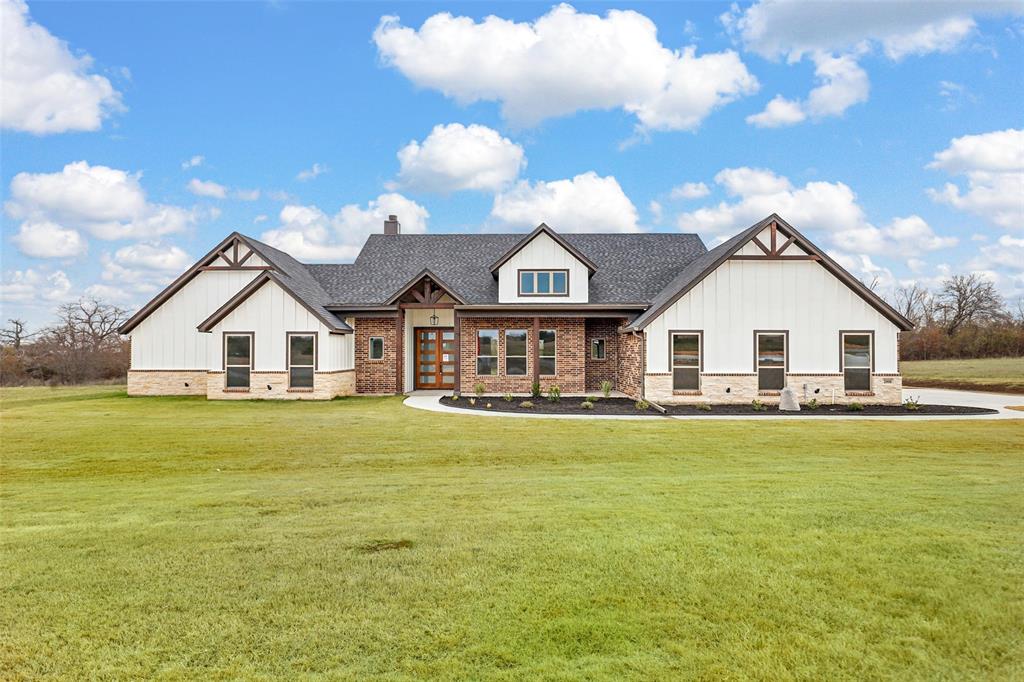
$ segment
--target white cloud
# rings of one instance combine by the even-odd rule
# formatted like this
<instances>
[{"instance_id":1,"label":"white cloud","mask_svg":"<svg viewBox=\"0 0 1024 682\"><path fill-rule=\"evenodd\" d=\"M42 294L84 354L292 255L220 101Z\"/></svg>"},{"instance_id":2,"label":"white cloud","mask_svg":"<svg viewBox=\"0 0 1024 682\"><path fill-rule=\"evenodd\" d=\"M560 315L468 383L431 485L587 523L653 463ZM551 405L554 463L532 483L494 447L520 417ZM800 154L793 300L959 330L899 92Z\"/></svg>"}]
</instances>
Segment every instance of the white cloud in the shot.
<instances>
[{"instance_id":1,"label":"white cloud","mask_svg":"<svg viewBox=\"0 0 1024 682\"><path fill-rule=\"evenodd\" d=\"M7 303L28 303L63 302L72 298L72 285L66 274L61 270L51 272L30 268L5 272L3 278L0 282L0 301Z\"/></svg>"},{"instance_id":2,"label":"white cloud","mask_svg":"<svg viewBox=\"0 0 1024 682\"><path fill-rule=\"evenodd\" d=\"M40 135L70 131L87 131L100 129L103 119L113 112L123 109L120 95L105 77L91 73L92 59L88 55L74 56L65 42L52 35L47 29L31 20L27 5L21 0L0 0L0 41L2 53L0 60L0 123L2 127Z\"/></svg>"},{"instance_id":3,"label":"white cloud","mask_svg":"<svg viewBox=\"0 0 1024 682\"><path fill-rule=\"evenodd\" d=\"M770 60L785 57L792 62L798 61L803 55L819 51L832 52L862 51L878 44L890 59L896 60L908 55L951 50L957 47L974 27L973 15L1022 14L1022 5L1014 0L976 0L970 3L952 2L821 2L817 0L760 0L742 10L736 5L720 18L727 29L741 40L746 48Z\"/></svg>"},{"instance_id":4,"label":"white cloud","mask_svg":"<svg viewBox=\"0 0 1024 682\"><path fill-rule=\"evenodd\" d=\"M709 194L710 190L706 184L702 182L687 182L673 188L670 193L671 199L691 199L703 197Z\"/></svg>"},{"instance_id":5,"label":"white cloud","mask_svg":"<svg viewBox=\"0 0 1024 682\"><path fill-rule=\"evenodd\" d=\"M648 209L652 217L652 222L658 224L662 222L664 215L663 207L659 201L651 200L648 205Z\"/></svg>"},{"instance_id":6,"label":"white cloud","mask_svg":"<svg viewBox=\"0 0 1024 682\"><path fill-rule=\"evenodd\" d=\"M582 13L563 3L532 22L517 22L490 15L479 23L468 17L439 13L428 18L418 30L401 25L397 16L383 16L373 36L384 63L396 68L418 86L435 89L463 104L479 101L500 101L504 117L517 126L532 126L548 118L568 115L581 110L621 108L636 115L644 130L693 130L716 108L757 90L758 84L735 52L730 50L697 56L695 46L673 51L659 43L656 25L647 17L634 11L611 10L604 16Z\"/></svg>"},{"instance_id":7,"label":"white cloud","mask_svg":"<svg viewBox=\"0 0 1024 682\"><path fill-rule=\"evenodd\" d=\"M87 243L78 231L64 228L57 224L47 221L40 222L26 221L20 225L18 233L11 238L18 248L26 255L39 258L74 258L87 252Z\"/></svg>"},{"instance_id":8,"label":"white cloud","mask_svg":"<svg viewBox=\"0 0 1024 682\"><path fill-rule=\"evenodd\" d=\"M891 288L896 285L897 281L890 269L876 264L866 255L853 255L830 249L827 254L849 272L858 278L866 285L876 290L882 290Z\"/></svg>"},{"instance_id":9,"label":"white cloud","mask_svg":"<svg viewBox=\"0 0 1024 682\"><path fill-rule=\"evenodd\" d=\"M144 242L134 244L103 254L101 261L103 268L101 275L102 283L96 283L87 289L86 293L103 299L123 302L134 300L139 296L151 295L166 285L189 266L193 260L178 246L156 242Z\"/></svg>"},{"instance_id":10,"label":"white cloud","mask_svg":"<svg viewBox=\"0 0 1024 682\"><path fill-rule=\"evenodd\" d=\"M259 224L265 222L270 218L264 214L258 214L253 220L253 224Z\"/></svg>"},{"instance_id":11,"label":"white cloud","mask_svg":"<svg viewBox=\"0 0 1024 682\"><path fill-rule=\"evenodd\" d=\"M423 191L445 193L463 190L497 191L513 182L526 164L523 148L487 126L473 124L468 127L458 123L447 125L437 125L422 143L412 141L397 153L401 166L397 186Z\"/></svg>"},{"instance_id":12,"label":"white cloud","mask_svg":"<svg viewBox=\"0 0 1024 682\"><path fill-rule=\"evenodd\" d=\"M601 177L591 171L572 178L548 182L540 181L533 183L522 181L506 191L496 194L489 220L491 226L504 229L513 228L533 228L543 221L556 230L566 232L634 232L638 230L637 210L613 176Z\"/></svg>"},{"instance_id":13,"label":"white cloud","mask_svg":"<svg viewBox=\"0 0 1024 682\"><path fill-rule=\"evenodd\" d=\"M244 201L255 201L259 199L261 194L259 189L246 190L244 189L235 189L232 194L234 198Z\"/></svg>"},{"instance_id":14,"label":"white cloud","mask_svg":"<svg viewBox=\"0 0 1024 682\"><path fill-rule=\"evenodd\" d=\"M966 190L953 183L946 183L941 190L932 189L928 192L933 200L982 217L992 224L1005 229L1018 230L1024 229L1024 129L1008 129L977 135L967 135L953 139L946 149L936 153L928 168L943 170L952 175L965 175L967 180Z\"/></svg>"},{"instance_id":15,"label":"white cloud","mask_svg":"<svg viewBox=\"0 0 1024 682\"><path fill-rule=\"evenodd\" d=\"M952 247L958 242L955 238L938 236L924 220L916 215L893 219L888 225L878 227L869 222L852 189L841 182L810 181L802 187L794 187L788 179L769 170L742 167L726 169L715 175L715 182L723 187L734 200L680 214L676 222L681 230L697 230L714 234L732 234L774 212L779 214L802 231L819 234L834 247L860 255L913 256L923 252Z\"/></svg>"},{"instance_id":16,"label":"white cloud","mask_svg":"<svg viewBox=\"0 0 1024 682\"><path fill-rule=\"evenodd\" d=\"M762 128L772 128L792 125L804 121L806 117L800 102L789 100L781 95L777 95L766 106L762 112L747 116L745 120L749 124Z\"/></svg>"},{"instance_id":17,"label":"white cloud","mask_svg":"<svg viewBox=\"0 0 1024 682\"><path fill-rule=\"evenodd\" d=\"M200 166L204 163L205 157L201 155L194 155L189 159L181 163L181 168L184 170Z\"/></svg>"},{"instance_id":18,"label":"white cloud","mask_svg":"<svg viewBox=\"0 0 1024 682\"><path fill-rule=\"evenodd\" d=\"M193 194L199 196L224 199L227 195L227 189L225 186L212 181L204 181L194 178L188 182L187 189Z\"/></svg>"},{"instance_id":19,"label":"white cloud","mask_svg":"<svg viewBox=\"0 0 1024 682\"><path fill-rule=\"evenodd\" d=\"M943 101L943 105L942 109L945 111L953 111L958 109L965 103L973 103L977 101L976 98L965 85L951 81L941 80L939 83L939 94Z\"/></svg>"},{"instance_id":20,"label":"white cloud","mask_svg":"<svg viewBox=\"0 0 1024 682\"><path fill-rule=\"evenodd\" d=\"M428 210L397 192L379 195L364 207L354 204L343 206L334 216L330 216L316 206L288 205L282 208L279 217L281 225L262 234L260 239L300 259L318 261L347 261L356 257L369 234L383 232L383 222L390 213L398 216L403 234L423 233L427 230Z\"/></svg>"},{"instance_id":21,"label":"white cloud","mask_svg":"<svg viewBox=\"0 0 1024 682\"><path fill-rule=\"evenodd\" d=\"M90 166L85 160L68 164L58 173L19 173L11 181L8 200L3 207L10 218L23 221L30 226L51 223L65 230L83 231L103 240L127 239L149 239L161 235L185 230L201 217L201 212L173 206L148 202L139 181L140 175L104 166Z\"/></svg>"},{"instance_id":22,"label":"white cloud","mask_svg":"<svg viewBox=\"0 0 1024 682\"><path fill-rule=\"evenodd\" d=\"M310 168L299 172L295 179L303 182L311 180L328 171L329 170L326 165L322 165L319 163L314 163Z\"/></svg>"},{"instance_id":23,"label":"white cloud","mask_svg":"<svg viewBox=\"0 0 1024 682\"><path fill-rule=\"evenodd\" d=\"M979 255L969 262L969 267L982 270L997 269L1004 269L1020 275L1024 272L1024 238L1016 238L1007 234L1000 237L995 244L982 246L979 251Z\"/></svg>"}]
</instances>

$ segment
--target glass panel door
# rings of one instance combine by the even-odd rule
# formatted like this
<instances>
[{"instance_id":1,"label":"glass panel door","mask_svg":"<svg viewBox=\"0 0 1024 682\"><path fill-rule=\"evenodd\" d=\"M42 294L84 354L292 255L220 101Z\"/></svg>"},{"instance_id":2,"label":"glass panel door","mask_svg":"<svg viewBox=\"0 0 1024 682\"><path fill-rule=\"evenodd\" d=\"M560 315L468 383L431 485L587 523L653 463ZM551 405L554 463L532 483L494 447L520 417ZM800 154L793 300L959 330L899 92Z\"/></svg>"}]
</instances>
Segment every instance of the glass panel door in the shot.
<instances>
[{"instance_id":1,"label":"glass panel door","mask_svg":"<svg viewBox=\"0 0 1024 682\"><path fill-rule=\"evenodd\" d=\"M415 358L414 371L415 387L422 389L434 389L453 388L455 383L455 368L457 360L457 354L454 330L448 329L431 328L431 329L415 329Z\"/></svg>"}]
</instances>

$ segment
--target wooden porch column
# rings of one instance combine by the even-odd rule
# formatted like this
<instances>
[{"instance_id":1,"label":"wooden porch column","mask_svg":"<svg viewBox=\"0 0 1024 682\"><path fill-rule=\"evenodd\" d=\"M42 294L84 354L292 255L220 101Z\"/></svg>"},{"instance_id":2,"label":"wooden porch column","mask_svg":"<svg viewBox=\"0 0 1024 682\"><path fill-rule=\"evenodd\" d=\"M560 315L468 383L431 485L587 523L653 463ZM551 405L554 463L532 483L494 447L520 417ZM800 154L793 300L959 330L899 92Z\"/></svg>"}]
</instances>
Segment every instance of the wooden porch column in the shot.
<instances>
[{"instance_id":1,"label":"wooden porch column","mask_svg":"<svg viewBox=\"0 0 1024 682\"><path fill-rule=\"evenodd\" d=\"M458 309L453 311L454 320L455 358L455 384L454 391L455 395L461 395L461 365L462 357L461 334L461 320Z\"/></svg>"},{"instance_id":2,"label":"wooden porch column","mask_svg":"<svg viewBox=\"0 0 1024 682\"><path fill-rule=\"evenodd\" d=\"M396 377L396 394L400 394L404 393L404 351L405 311L400 306L396 320L396 339L395 343L396 351L395 371Z\"/></svg>"},{"instance_id":3,"label":"wooden porch column","mask_svg":"<svg viewBox=\"0 0 1024 682\"><path fill-rule=\"evenodd\" d=\"M540 358L539 352L540 350L539 336L540 328L539 317L533 317L533 339L534 353L532 379L534 383L539 382L540 374L539 362Z\"/></svg>"}]
</instances>

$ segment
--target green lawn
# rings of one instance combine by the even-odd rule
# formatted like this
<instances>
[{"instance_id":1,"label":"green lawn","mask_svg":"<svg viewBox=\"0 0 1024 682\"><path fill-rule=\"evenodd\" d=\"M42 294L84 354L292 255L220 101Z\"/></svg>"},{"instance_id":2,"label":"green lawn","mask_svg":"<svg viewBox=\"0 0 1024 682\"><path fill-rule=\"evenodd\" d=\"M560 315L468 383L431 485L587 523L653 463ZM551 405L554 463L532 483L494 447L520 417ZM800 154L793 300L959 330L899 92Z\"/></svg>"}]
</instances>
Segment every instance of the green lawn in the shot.
<instances>
[{"instance_id":1,"label":"green lawn","mask_svg":"<svg viewBox=\"0 0 1024 682\"><path fill-rule=\"evenodd\" d=\"M1024 393L1024 357L1017 358L1004 358L961 360L905 361L899 363L905 386L927 386L984 390L1006 391L1016 393Z\"/></svg>"},{"instance_id":2,"label":"green lawn","mask_svg":"<svg viewBox=\"0 0 1024 682\"><path fill-rule=\"evenodd\" d=\"M484 679L1020 679L1024 672L1024 423L1009 421L917 422L825 421L746 422L653 420L640 422L497 419L428 413L405 408L397 398L354 398L318 404L221 402L184 398L128 398L116 387L15 390L2 391L2 551L0 557L0 678L181 678Z\"/></svg>"}]
</instances>

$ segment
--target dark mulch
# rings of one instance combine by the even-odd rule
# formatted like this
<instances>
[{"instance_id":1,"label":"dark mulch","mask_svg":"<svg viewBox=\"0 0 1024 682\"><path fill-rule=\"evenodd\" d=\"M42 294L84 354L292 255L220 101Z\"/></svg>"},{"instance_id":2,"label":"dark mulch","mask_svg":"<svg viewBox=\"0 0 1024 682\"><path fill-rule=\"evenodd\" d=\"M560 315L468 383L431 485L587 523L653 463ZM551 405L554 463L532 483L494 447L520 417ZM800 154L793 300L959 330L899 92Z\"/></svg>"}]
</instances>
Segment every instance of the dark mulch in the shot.
<instances>
[{"instance_id":1,"label":"dark mulch","mask_svg":"<svg viewBox=\"0 0 1024 682\"><path fill-rule=\"evenodd\" d=\"M457 408L490 411L549 414L636 415L663 416L652 407L645 411L636 409L634 400L623 398L598 399L594 403L594 410L585 410L580 405L583 401L583 397L564 397L558 402L550 402L544 397L535 399L518 397L511 403L499 397L476 399L476 405L470 405L468 397L464 396L455 401L449 396L443 396L440 402L444 405ZM532 403L533 407L519 407L524 400ZM491 407L487 408L488 403Z\"/></svg>"},{"instance_id":2,"label":"dark mulch","mask_svg":"<svg viewBox=\"0 0 1024 682\"><path fill-rule=\"evenodd\" d=\"M754 411L750 405L738 404L715 404L708 410L701 410L689 405L665 405L666 412L671 415L702 416L726 415L811 417L829 415L858 416L966 415L995 414L996 410L973 407L946 405L920 405L917 411L908 410L901 405L864 405L864 410L851 411L844 405L822 405L813 410L804 407L798 412L782 412L772 405L763 411ZM594 403L594 409L586 410L581 407L582 398L563 398L558 402L551 402L543 398L537 399L518 398L509 403L502 398L489 398L477 399L475 405L471 405L467 396L455 401L449 395L440 399L441 404L456 408L498 412L554 414L621 415L662 416L652 407L645 411L636 409L634 400L623 398L598 399ZM520 407L524 399L532 403L533 407Z\"/></svg>"}]
</instances>

